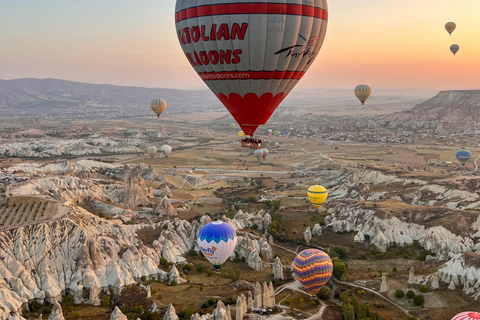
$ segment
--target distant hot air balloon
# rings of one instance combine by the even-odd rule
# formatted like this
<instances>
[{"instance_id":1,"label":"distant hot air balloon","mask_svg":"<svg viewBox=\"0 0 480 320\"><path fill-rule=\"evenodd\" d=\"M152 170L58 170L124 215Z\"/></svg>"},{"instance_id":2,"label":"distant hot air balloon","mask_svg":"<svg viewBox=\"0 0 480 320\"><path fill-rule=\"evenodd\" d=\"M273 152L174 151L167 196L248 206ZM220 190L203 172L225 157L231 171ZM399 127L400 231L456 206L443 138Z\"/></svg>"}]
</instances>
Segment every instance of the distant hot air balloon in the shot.
<instances>
[{"instance_id":1,"label":"distant hot air balloon","mask_svg":"<svg viewBox=\"0 0 480 320\"><path fill-rule=\"evenodd\" d=\"M480 313L471 311L466 311L468 312L463 312L458 314L454 316L451 320L479 320L480 318Z\"/></svg>"},{"instance_id":2,"label":"distant hot air balloon","mask_svg":"<svg viewBox=\"0 0 480 320\"><path fill-rule=\"evenodd\" d=\"M304 75L318 54L323 43L326 31L328 15L326 0L293 1L223 0L196 1L188 0L177 0L175 12L176 29L179 41L187 59L201 78L230 112L246 135L253 135L258 126L265 124L278 106Z\"/></svg>"},{"instance_id":3,"label":"distant hot air balloon","mask_svg":"<svg viewBox=\"0 0 480 320\"><path fill-rule=\"evenodd\" d=\"M263 152L262 159L265 160L269 153L269 150L266 148L262 148L261 151Z\"/></svg>"},{"instance_id":4,"label":"distant hot air balloon","mask_svg":"<svg viewBox=\"0 0 480 320\"><path fill-rule=\"evenodd\" d=\"M308 249L299 253L296 257L293 264L293 269L296 276L311 296L313 296L328 282L332 275L333 271L333 264L331 258L323 251L315 249Z\"/></svg>"},{"instance_id":5,"label":"distant hot air balloon","mask_svg":"<svg viewBox=\"0 0 480 320\"><path fill-rule=\"evenodd\" d=\"M467 150L462 148L456 152L456 157L459 162L464 166L469 160L471 157L471 152Z\"/></svg>"},{"instance_id":6,"label":"distant hot air balloon","mask_svg":"<svg viewBox=\"0 0 480 320\"><path fill-rule=\"evenodd\" d=\"M282 132L281 131L280 136L284 138L288 138L289 134L289 132L285 131L286 132Z\"/></svg>"},{"instance_id":7,"label":"distant hot air balloon","mask_svg":"<svg viewBox=\"0 0 480 320\"><path fill-rule=\"evenodd\" d=\"M161 148L162 153L168 158L170 155L172 151L172 150L171 146L167 145L162 145Z\"/></svg>"},{"instance_id":8,"label":"distant hot air balloon","mask_svg":"<svg viewBox=\"0 0 480 320\"><path fill-rule=\"evenodd\" d=\"M270 138L271 136L273 133L274 132L270 129L267 130L267 134Z\"/></svg>"},{"instance_id":9,"label":"distant hot air balloon","mask_svg":"<svg viewBox=\"0 0 480 320\"><path fill-rule=\"evenodd\" d=\"M238 134L238 136L242 137L246 136L245 135L243 131L239 131Z\"/></svg>"},{"instance_id":10,"label":"distant hot air balloon","mask_svg":"<svg viewBox=\"0 0 480 320\"><path fill-rule=\"evenodd\" d=\"M236 125L237 124L233 123L232 122L231 127L235 127Z\"/></svg>"},{"instance_id":11,"label":"distant hot air balloon","mask_svg":"<svg viewBox=\"0 0 480 320\"><path fill-rule=\"evenodd\" d=\"M150 106L152 110L157 116L159 118L160 116L165 110L167 106L167 104L165 100L163 99L155 99L151 101Z\"/></svg>"},{"instance_id":12,"label":"distant hot air balloon","mask_svg":"<svg viewBox=\"0 0 480 320\"><path fill-rule=\"evenodd\" d=\"M363 106L365 102L368 99L371 94L371 90L370 86L363 84L359 85L357 85L354 90L354 92L356 96L360 101Z\"/></svg>"},{"instance_id":13,"label":"distant hot air balloon","mask_svg":"<svg viewBox=\"0 0 480 320\"><path fill-rule=\"evenodd\" d=\"M454 55L454 57L459 50L459 45L455 44L453 44L450 46L450 50Z\"/></svg>"},{"instance_id":14,"label":"distant hot air balloon","mask_svg":"<svg viewBox=\"0 0 480 320\"><path fill-rule=\"evenodd\" d=\"M236 231L230 224L220 221L214 221L203 226L199 231L197 240L200 250L209 262L213 264L214 268L218 271L223 263L224 263L231 254L235 248L237 240Z\"/></svg>"},{"instance_id":15,"label":"distant hot air balloon","mask_svg":"<svg viewBox=\"0 0 480 320\"><path fill-rule=\"evenodd\" d=\"M328 194L327 189L324 187L320 185L314 185L309 188L307 192L309 199L316 208L318 208L326 201Z\"/></svg>"},{"instance_id":16,"label":"distant hot air balloon","mask_svg":"<svg viewBox=\"0 0 480 320\"><path fill-rule=\"evenodd\" d=\"M157 148L154 146L148 146L147 149L147 153L151 156L149 157L153 158L157 152Z\"/></svg>"},{"instance_id":17,"label":"distant hot air balloon","mask_svg":"<svg viewBox=\"0 0 480 320\"><path fill-rule=\"evenodd\" d=\"M456 27L456 24L453 22L449 22L445 24L445 28L449 34L450 36L455 29Z\"/></svg>"},{"instance_id":18,"label":"distant hot air balloon","mask_svg":"<svg viewBox=\"0 0 480 320\"><path fill-rule=\"evenodd\" d=\"M274 134L275 136L279 136L281 132L279 131L275 131Z\"/></svg>"},{"instance_id":19,"label":"distant hot air balloon","mask_svg":"<svg viewBox=\"0 0 480 320\"><path fill-rule=\"evenodd\" d=\"M260 149L258 149L254 151L254 155L260 162L262 159L263 155L263 151Z\"/></svg>"}]
</instances>

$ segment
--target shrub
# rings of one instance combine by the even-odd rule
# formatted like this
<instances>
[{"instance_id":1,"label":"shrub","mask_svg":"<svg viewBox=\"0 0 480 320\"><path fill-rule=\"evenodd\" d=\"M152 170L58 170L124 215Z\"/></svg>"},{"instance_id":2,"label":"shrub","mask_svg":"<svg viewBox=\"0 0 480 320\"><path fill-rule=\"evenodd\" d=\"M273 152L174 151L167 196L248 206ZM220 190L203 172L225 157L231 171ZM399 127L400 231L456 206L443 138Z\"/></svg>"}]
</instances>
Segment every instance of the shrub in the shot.
<instances>
[{"instance_id":1,"label":"shrub","mask_svg":"<svg viewBox=\"0 0 480 320\"><path fill-rule=\"evenodd\" d=\"M185 264L182 269L184 270L191 271L192 269L192 265L190 264Z\"/></svg>"},{"instance_id":2,"label":"shrub","mask_svg":"<svg viewBox=\"0 0 480 320\"><path fill-rule=\"evenodd\" d=\"M425 302L424 298L425 297L421 294L418 295L413 298L413 303L417 306L422 306L424 303Z\"/></svg>"},{"instance_id":3,"label":"shrub","mask_svg":"<svg viewBox=\"0 0 480 320\"><path fill-rule=\"evenodd\" d=\"M207 276L209 277L213 276L213 271L212 270L208 270L207 272Z\"/></svg>"},{"instance_id":4,"label":"shrub","mask_svg":"<svg viewBox=\"0 0 480 320\"><path fill-rule=\"evenodd\" d=\"M106 307L110 306L110 296L106 295L104 296L103 296L101 304L102 306Z\"/></svg>"},{"instance_id":5,"label":"shrub","mask_svg":"<svg viewBox=\"0 0 480 320\"><path fill-rule=\"evenodd\" d=\"M429 292L429 288L426 286L421 286L419 290L421 291L419 292L425 293Z\"/></svg>"},{"instance_id":6,"label":"shrub","mask_svg":"<svg viewBox=\"0 0 480 320\"><path fill-rule=\"evenodd\" d=\"M146 276L141 276L141 278L140 278L142 282L146 281Z\"/></svg>"},{"instance_id":7,"label":"shrub","mask_svg":"<svg viewBox=\"0 0 480 320\"><path fill-rule=\"evenodd\" d=\"M211 306L215 304L216 304L217 300L214 298L212 297L208 299L207 302L208 305Z\"/></svg>"},{"instance_id":8,"label":"shrub","mask_svg":"<svg viewBox=\"0 0 480 320\"><path fill-rule=\"evenodd\" d=\"M176 313L179 319L185 319L186 317L186 311L184 310L180 310Z\"/></svg>"},{"instance_id":9,"label":"shrub","mask_svg":"<svg viewBox=\"0 0 480 320\"><path fill-rule=\"evenodd\" d=\"M332 297L332 292L330 288L327 286L323 286L317 293L316 295L319 299L326 300L330 299L331 295Z\"/></svg>"},{"instance_id":10,"label":"shrub","mask_svg":"<svg viewBox=\"0 0 480 320\"><path fill-rule=\"evenodd\" d=\"M65 304L69 304L73 302L73 299L71 295L65 295L62 300L62 303Z\"/></svg>"},{"instance_id":11,"label":"shrub","mask_svg":"<svg viewBox=\"0 0 480 320\"><path fill-rule=\"evenodd\" d=\"M408 290L406 294L407 298L412 299L414 296L415 298L415 294L412 290Z\"/></svg>"},{"instance_id":12,"label":"shrub","mask_svg":"<svg viewBox=\"0 0 480 320\"><path fill-rule=\"evenodd\" d=\"M343 276L347 269L347 267L338 257L334 257L332 258L333 266L333 274L337 279L341 280Z\"/></svg>"},{"instance_id":13,"label":"shrub","mask_svg":"<svg viewBox=\"0 0 480 320\"><path fill-rule=\"evenodd\" d=\"M170 267L170 263L165 258L161 258L160 261L160 263L163 267L168 268Z\"/></svg>"},{"instance_id":14,"label":"shrub","mask_svg":"<svg viewBox=\"0 0 480 320\"><path fill-rule=\"evenodd\" d=\"M177 284L175 280L171 280L173 281L170 281L169 285L172 286L176 286Z\"/></svg>"},{"instance_id":15,"label":"shrub","mask_svg":"<svg viewBox=\"0 0 480 320\"><path fill-rule=\"evenodd\" d=\"M258 225L257 224L253 224L251 227L252 230L258 230Z\"/></svg>"},{"instance_id":16,"label":"shrub","mask_svg":"<svg viewBox=\"0 0 480 320\"><path fill-rule=\"evenodd\" d=\"M398 300L399 299L403 298L405 294L403 290L398 289L397 291L396 289L395 296Z\"/></svg>"},{"instance_id":17,"label":"shrub","mask_svg":"<svg viewBox=\"0 0 480 320\"><path fill-rule=\"evenodd\" d=\"M200 273L203 273L201 272L205 271L205 267L203 265L199 265L196 267L196 271Z\"/></svg>"}]
</instances>

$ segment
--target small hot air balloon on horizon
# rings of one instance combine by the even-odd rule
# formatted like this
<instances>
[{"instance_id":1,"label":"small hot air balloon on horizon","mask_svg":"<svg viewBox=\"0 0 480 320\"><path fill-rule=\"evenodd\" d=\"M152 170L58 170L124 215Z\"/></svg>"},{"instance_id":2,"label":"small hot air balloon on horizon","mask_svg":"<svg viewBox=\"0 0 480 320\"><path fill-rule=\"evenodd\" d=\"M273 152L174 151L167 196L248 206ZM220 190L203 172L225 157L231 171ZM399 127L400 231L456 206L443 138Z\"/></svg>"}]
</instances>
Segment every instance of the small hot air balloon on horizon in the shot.
<instances>
[{"instance_id":1,"label":"small hot air balloon on horizon","mask_svg":"<svg viewBox=\"0 0 480 320\"><path fill-rule=\"evenodd\" d=\"M302 284L308 292L313 299L316 293L328 282L332 275L333 271L333 264L329 255L322 251L317 249L308 249L299 253L296 257L293 263L293 270L297 278Z\"/></svg>"},{"instance_id":2,"label":"small hot air balloon on horizon","mask_svg":"<svg viewBox=\"0 0 480 320\"><path fill-rule=\"evenodd\" d=\"M172 150L172 147L168 145L162 145L161 148L161 150L164 155L164 156L168 158L171 154Z\"/></svg>"},{"instance_id":3,"label":"small hot air balloon on horizon","mask_svg":"<svg viewBox=\"0 0 480 320\"><path fill-rule=\"evenodd\" d=\"M453 53L454 57L459 50L459 45L455 44L452 44L450 47L450 51Z\"/></svg>"},{"instance_id":4,"label":"small hot air balloon on horizon","mask_svg":"<svg viewBox=\"0 0 480 320\"><path fill-rule=\"evenodd\" d=\"M445 28L449 34L450 36L452 33L456 28L456 24L453 22L448 22L445 24Z\"/></svg>"},{"instance_id":5,"label":"small hot air balloon on horizon","mask_svg":"<svg viewBox=\"0 0 480 320\"><path fill-rule=\"evenodd\" d=\"M239 131L238 134L239 137L244 137L245 135L243 131Z\"/></svg>"},{"instance_id":6,"label":"small hot air balloon on horizon","mask_svg":"<svg viewBox=\"0 0 480 320\"><path fill-rule=\"evenodd\" d=\"M471 156L471 152L463 148L456 152L456 157L458 161L463 165L461 166L465 166L466 163L470 160Z\"/></svg>"},{"instance_id":7,"label":"small hot air balloon on horizon","mask_svg":"<svg viewBox=\"0 0 480 320\"><path fill-rule=\"evenodd\" d=\"M269 128L266 132L269 137L271 137L271 136L273 133L274 132L270 129Z\"/></svg>"},{"instance_id":8,"label":"small hot air balloon on horizon","mask_svg":"<svg viewBox=\"0 0 480 320\"><path fill-rule=\"evenodd\" d=\"M357 98L360 100L362 106L365 102L368 99L371 94L371 87L365 84L360 84L362 85L357 85L354 90L354 92Z\"/></svg>"},{"instance_id":9,"label":"small hot air balloon on horizon","mask_svg":"<svg viewBox=\"0 0 480 320\"><path fill-rule=\"evenodd\" d=\"M221 221L214 221L203 226L198 233L197 242L201 252L205 257L214 267L215 271L219 272L221 266L229 257L235 248L237 241L236 230L228 223Z\"/></svg>"},{"instance_id":10,"label":"small hot air balloon on horizon","mask_svg":"<svg viewBox=\"0 0 480 320\"><path fill-rule=\"evenodd\" d=\"M275 136L279 136L281 132L279 131L275 131L274 134Z\"/></svg>"},{"instance_id":11,"label":"small hot air balloon on horizon","mask_svg":"<svg viewBox=\"0 0 480 320\"><path fill-rule=\"evenodd\" d=\"M480 320L480 313L472 311L468 311L457 314L450 320Z\"/></svg>"},{"instance_id":12,"label":"small hot air balloon on horizon","mask_svg":"<svg viewBox=\"0 0 480 320\"><path fill-rule=\"evenodd\" d=\"M258 149L254 151L254 156L260 161L261 161L263 157L263 153L262 149Z\"/></svg>"},{"instance_id":13,"label":"small hot air balloon on horizon","mask_svg":"<svg viewBox=\"0 0 480 320\"><path fill-rule=\"evenodd\" d=\"M327 189L324 187L320 185L313 185L308 189L307 194L309 199L312 203L317 209L326 201L328 194Z\"/></svg>"},{"instance_id":14,"label":"small hot air balloon on horizon","mask_svg":"<svg viewBox=\"0 0 480 320\"><path fill-rule=\"evenodd\" d=\"M321 49L326 34L328 15L326 0L290 1L225 0L194 1L190 0L176 0L175 25L179 42L188 61L200 77L228 110L247 136L252 136L259 125L264 125L280 104L310 68Z\"/></svg>"},{"instance_id":15,"label":"small hot air balloon on horizon","mask_svg":"<svg viewBox=\"0 0 480 320\"><path fill-rule=\"evenodd\" d=\"M157 118L160 118L161 115L165 110L167 106L167 104L165 100L163 99L155 99L151 101L150 106L152 110L157 116Z\"/></svg>"},{"instance_id":16,"label":"small hot air balloon on horizon","mask_svg":"<svg viewBox=\"0 0 480 320\"><path fill-rule=\"evenodd\" d=\"M157 152L157 148L154 146L148 146L146 150L147 150L147 153L151 156L149 157L153 158Z\"/></svg>"}]
</instances>

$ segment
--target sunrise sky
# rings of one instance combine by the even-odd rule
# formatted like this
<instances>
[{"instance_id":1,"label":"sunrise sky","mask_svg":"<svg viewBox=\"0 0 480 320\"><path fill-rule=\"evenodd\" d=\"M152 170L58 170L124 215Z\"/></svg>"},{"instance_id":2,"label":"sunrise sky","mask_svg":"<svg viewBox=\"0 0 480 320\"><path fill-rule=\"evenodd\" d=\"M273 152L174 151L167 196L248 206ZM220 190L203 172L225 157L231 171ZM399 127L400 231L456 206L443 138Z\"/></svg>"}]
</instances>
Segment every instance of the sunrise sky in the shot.
<instances>
[{"instance_id":1,"label":"sunrise sky","mask_svg":"<svg viewBox=\"0 0 480 320\"><path fill-rule=\"evenodd\" d=\"M174 16L175 0L84 0L80 1L64 0L20 1L0 0L0 79L29 78L56 78L83 82L152 87L188 89L205 87L187 61L180 47L175 33ZM480 0L329 0L329 23L323 47L315 62L298 86L306 88L351 88L360 83L366 83L375 88L406 88L419 87L433 89L480 89ZM458 27L450 37L443 27L447 21L455 21ZM448 49L454 42L460 46L460 50L455 58Z\"/></svg>"}]
</instances>

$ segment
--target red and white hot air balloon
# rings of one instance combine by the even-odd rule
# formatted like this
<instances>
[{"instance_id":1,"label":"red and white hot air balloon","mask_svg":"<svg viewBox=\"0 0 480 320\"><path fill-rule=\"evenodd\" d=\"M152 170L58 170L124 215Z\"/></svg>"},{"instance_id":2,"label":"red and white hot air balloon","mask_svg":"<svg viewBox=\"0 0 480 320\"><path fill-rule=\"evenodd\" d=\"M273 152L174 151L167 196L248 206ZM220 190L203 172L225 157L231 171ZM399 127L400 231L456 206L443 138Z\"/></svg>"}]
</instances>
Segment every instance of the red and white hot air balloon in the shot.
<instances>
[{"instance_id":1,"label":"red and white hot air balloon","mask_svg":"<svg viewBox=\"0 0 480 320\"><path fill-rule=\"evenodd\" d=\"M467 312L463 312L453 317L452 320L479 320L480 318L480 313L471 311Z\"/></svg>"},{"instance_id":2,"label":"red and white hot air balloon","mask_svg":"<svg viewBox=\"0 0 480 320\"><path fill-rule=\"evenodd\" d=\"M201 78L231 113L246 135L252 135L258 126L265 124L278 106L303 76L319 52L325 37L328 16L326 0L181 0L177 0L175 12L176 30L182 48L189 62Z\"/></svg>"}]
</instances>

